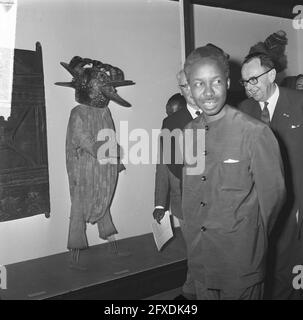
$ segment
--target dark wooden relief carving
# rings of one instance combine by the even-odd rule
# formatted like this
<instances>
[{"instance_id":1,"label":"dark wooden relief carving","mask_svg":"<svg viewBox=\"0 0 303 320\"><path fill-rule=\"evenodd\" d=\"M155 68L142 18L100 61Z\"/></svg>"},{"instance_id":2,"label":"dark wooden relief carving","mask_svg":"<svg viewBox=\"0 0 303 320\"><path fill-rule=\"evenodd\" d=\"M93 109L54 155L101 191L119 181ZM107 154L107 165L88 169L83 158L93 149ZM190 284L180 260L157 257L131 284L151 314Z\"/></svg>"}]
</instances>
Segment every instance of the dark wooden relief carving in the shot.
<instances>
[{"instance_id":1,"label":"dark wooden relief carving","mask_svg":"<svg viewBox=\"0 0 303 320\"><path fill-rule=\"evenodd\" d=\"M36 43L36 51L15 49L11 116L6 120L0 116L0 221L12 220L40 214L44 214L49 218L50 210L48 165L47 154L46 121L43 67L42 56L42 51L40 43Z\"/></svg>"}]
</instances>

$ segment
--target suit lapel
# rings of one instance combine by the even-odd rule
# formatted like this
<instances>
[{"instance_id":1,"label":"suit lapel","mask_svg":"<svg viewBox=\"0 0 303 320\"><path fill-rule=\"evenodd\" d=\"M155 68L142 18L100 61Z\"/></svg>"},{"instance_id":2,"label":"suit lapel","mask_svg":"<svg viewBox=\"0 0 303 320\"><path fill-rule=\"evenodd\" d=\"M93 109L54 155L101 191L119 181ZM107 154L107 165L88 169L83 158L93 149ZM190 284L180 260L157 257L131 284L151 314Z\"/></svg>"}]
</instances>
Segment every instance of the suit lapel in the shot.
<instances>
[{"instance_id":1,"label":"suit lapel","mask_svg":"<svg viewBox=\"0 0 303 320\"><path fill-rule=\"evenodd\" d=\"M241 109L242 110L249 115L254 118L260 120L261 118L261 109L259 103L254 100L255 99L249 98L251 99L246 100L245 108Z\"/></svg>"},{"instance_id":2,"label":"suit lapel","mask_svg":"<svg viewBox=\"0 0 303 320\"><path fill-rule=\"evenodd\" d=\"M186 123L187 124L194 119L192 118L191 114L187 108L188 107L183 108L185 109L184 112L184 120Z\"/></svg>"},{"instance_id":3,"label":"suit lapel","mask_svg":"<svg viewBox=\"0 0 303 320\"><path fill-rule=\"evenodd\" d=\"M282 127L288 124L290 119L290 112L289 107L290 103L287 96L285 91L281 88L279 86L279 96L275 109L272 119L270 123L270 127L274 129ZM256 101L252 98L249 99L250 103L248 113L253 117L259 120L261 119L261 108L259 102Z\"/></svg>"},{"instance_id":4,"label":"suit lapel","mask_svg":"<svg viewBox=\"0 0 303 320\"><path fill-rule=\"evenodd\" d=\"M289 110L290 103L287 96L285 91L281 88L279 86L279 96L275 109L272 120L270 126L274 129L280 128L278 129L286 128L290 121L291 116L290 109Z\"/></svg>"}]
</instances>

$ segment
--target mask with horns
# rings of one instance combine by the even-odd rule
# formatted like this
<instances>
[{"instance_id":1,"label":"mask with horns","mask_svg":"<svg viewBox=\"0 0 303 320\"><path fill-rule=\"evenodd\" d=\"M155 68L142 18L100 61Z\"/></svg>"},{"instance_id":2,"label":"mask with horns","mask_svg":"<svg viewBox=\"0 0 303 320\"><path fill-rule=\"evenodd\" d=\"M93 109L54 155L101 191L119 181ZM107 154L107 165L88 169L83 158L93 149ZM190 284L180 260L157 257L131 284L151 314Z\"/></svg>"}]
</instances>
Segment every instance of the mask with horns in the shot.
<instances>
[{"instance_id":1,"label":"mask with horns","mask_svg":"<svg viewBox=\"0 0 303 320\"><path fill-rule=\"evenodd\" d=\"M132 85L136 83L130 80L124 80L124 74L122 70L109 64L104 64L99 61L87 58L83 58L76 56L71 59L69 64L63 62L59 63L73 76L72 82L57 82L54 84L61 86L70 87L75 89L75 98L78 103L100 108L107 107L110 100L115 102L124 107L131 107L130 103L120 97L117 93L116 87Z\"/></svg>"}]
</instances>

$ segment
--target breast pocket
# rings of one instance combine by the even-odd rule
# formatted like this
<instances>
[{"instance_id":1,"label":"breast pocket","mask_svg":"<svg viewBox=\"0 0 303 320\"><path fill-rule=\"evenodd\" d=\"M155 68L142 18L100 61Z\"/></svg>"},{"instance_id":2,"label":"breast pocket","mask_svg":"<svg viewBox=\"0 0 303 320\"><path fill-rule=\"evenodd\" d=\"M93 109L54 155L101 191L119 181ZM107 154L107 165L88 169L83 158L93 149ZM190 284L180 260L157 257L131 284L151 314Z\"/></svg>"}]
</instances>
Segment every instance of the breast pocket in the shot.
<instances>
[{"instance_id":1,"label":"breast pocket","mask_svg":"<svg viewBox=\"0 0 303 320\"><path fill-rule=\"evenodd\" d=\"M250 188L252 182L251 181L250 169L248 160L244 160L238 162L232 163L228 163L222 162L220 166L219 173L221 184L221 190L241 190Z\"/></svg>"},{"instance_id":2,"label":"breast pocket","mask_svg":"<svg viewBox=\"0 0 303 320\"><path fill-rule=\"evenodd\" d=\"M301 124L294 124L290 125L288 129L288 133L291 137L295 136L299 135L297 136L302 136L303 130L303 125Z\"/></svg>"}]
</instances>

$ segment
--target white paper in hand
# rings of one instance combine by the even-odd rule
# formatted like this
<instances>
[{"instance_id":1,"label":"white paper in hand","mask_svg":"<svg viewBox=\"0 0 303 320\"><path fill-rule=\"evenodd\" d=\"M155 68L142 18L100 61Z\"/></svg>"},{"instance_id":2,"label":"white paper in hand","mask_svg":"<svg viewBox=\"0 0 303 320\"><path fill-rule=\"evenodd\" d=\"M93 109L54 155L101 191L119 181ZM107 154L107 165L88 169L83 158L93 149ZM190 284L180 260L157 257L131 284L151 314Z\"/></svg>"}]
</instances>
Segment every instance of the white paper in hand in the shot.
<instances>
[{"instance_id":1,"label":"white paper in hand","mask_svg":"<svg viewBox=\"0 0 303 320\"><path fill-rule=\"evenodd\" d=\"M152 229L155 242L159 252L163 246L169 239L173 237L173 234L171 224L169 211L166 211L164 216L160 222L162 223L160 225L155 219L152 223Z\"/></svg>"}]
</instances>

